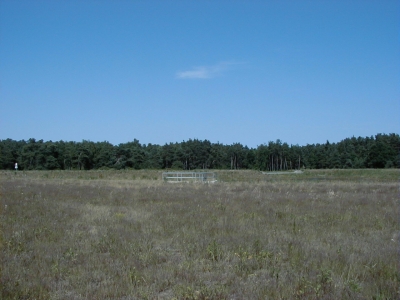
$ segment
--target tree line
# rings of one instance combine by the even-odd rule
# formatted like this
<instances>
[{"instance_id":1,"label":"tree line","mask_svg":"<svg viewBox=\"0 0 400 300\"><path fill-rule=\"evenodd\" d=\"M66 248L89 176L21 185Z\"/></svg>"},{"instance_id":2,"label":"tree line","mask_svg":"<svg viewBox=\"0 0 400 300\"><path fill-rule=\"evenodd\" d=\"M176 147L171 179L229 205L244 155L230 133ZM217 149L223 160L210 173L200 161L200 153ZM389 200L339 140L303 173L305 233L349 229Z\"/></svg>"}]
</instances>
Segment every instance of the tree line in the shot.
<instances>
[{"instance_id":1,"label":"tree line","mask_svg":"<svg viewBox=\"0 0 400 300\"><path fill-rule=\"evenodd\" d=\"M0 169L14 169L14 165L17 161L20 170L80 170L103 169L170 169L183 170L206 169L250 169L267 171L288 170L294 170L302 168L314 169L335 168L400 168L400 139L399 134L391 134L379 134L369 137L355 137L347 138L337 143L311 144L304 146L290 145L280 140L260 145L256 148L250 148L239 143L228 145L213 143L207 140L190 139L179 143L169 143L164 145L148 144L142 144L136 139L131 142L114 145L106 141L102 142L95 142L84 140L80 142L64 141L47 141L31 139L18 141L10 139L0 140Z\"/></svg>"}]
</instances>

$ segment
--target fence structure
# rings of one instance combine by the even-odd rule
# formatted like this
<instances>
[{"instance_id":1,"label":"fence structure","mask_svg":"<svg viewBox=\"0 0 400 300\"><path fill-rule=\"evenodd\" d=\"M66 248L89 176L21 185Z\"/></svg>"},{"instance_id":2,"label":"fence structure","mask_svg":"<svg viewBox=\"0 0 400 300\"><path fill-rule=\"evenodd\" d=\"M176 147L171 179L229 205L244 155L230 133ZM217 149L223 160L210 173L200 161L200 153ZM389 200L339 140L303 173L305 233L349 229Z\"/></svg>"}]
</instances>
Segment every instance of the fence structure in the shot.
<instances>
[{"instance_id":1,"label":"fence structure","mask_svg":"<svg viewBox=\"0 0 400 300\"><path fill-rule=\"evenodd\" d=\"M163 181L174 182L184 182L182 181L189 182L214 182L217 180L216 175L214 172L191 172L185 171L179 172L164 172L162 173L162 177Z\"/></svg>"}]
</instances>

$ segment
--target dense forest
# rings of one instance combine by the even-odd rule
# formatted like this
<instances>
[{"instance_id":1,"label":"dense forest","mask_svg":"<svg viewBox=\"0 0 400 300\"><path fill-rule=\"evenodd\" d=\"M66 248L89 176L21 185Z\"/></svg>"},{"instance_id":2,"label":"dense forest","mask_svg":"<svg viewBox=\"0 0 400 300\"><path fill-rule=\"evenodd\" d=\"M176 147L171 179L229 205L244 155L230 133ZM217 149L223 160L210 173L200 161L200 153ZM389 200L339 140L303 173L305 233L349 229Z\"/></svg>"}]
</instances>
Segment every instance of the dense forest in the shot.
<instances>
[{"instance_id":1,"label":"dense forest","mask_svg":"<svg viewBox=\"0 0 400 300\"><path fill-rule=\"evenodd\" d=\"M0 140L0 169L14 169L14 163L18 163L19 170L66 170L115 169L171 169L182 170L205 169L251 169L272 171L277 170L292 170L302 168L314 169L329 168L400 168L400 139L399 134L391 134L379 134L369 137L347 138L337 143L311 144L304 146L290 145L279 140L260 145L256 148L249 148L239 143L224 145L220 143L212 143L207 140L190 139L179 143L171 143L163 145L142 144L136 139L131 142L114 145L108 142L93 142L85 140L81 142L47 141L33 139L17 141L10 139Z\"/></svg>"}]
</instances>

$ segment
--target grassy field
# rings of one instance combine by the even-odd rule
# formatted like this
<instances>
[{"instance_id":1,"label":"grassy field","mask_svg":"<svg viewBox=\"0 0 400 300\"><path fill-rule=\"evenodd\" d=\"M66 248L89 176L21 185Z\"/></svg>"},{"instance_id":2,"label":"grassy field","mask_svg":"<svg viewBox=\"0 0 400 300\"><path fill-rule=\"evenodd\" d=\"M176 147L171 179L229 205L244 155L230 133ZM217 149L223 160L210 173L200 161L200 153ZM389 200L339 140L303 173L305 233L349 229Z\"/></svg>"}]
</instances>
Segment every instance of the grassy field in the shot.
<instances>
[{"instance_id":1,"label":"grassy field","mask_svg":"<svg viewBox=\"0 0 400 300\"><path fill-rule=\"evenodd\" d=\"M161 180L161 171L54 171L0 172L1 194L0 221L1 272L0 277L1 299L400 299L399 246L399 170L306 170L303 174L265 175L255 171L217 171L218 182L213 184L185 183L170 184Z\"/></svg>"}]
</instances>

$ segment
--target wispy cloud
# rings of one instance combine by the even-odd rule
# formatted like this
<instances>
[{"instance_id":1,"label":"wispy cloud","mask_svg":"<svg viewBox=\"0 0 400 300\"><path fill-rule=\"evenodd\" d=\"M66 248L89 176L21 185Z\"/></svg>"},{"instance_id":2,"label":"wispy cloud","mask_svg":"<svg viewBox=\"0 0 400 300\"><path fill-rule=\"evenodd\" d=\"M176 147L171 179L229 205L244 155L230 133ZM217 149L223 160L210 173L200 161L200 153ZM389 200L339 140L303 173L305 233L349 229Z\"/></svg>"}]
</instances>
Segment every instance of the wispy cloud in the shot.
<instances>
[{"instance_id":1,"label":"wispy cloud","mask_svg":"<svg viewBox=\"0 0 400 300\"><path fill-rule=\"evenodd\" d=\"M207 79L216 77L221 75L225 72L232 68L232 66L239 64L241 64L237 62L221 62L217 64L210 66L203 66L195 67L190 70L177 72L176 77L182 79Z\"/></svg>"}]
</instances>

